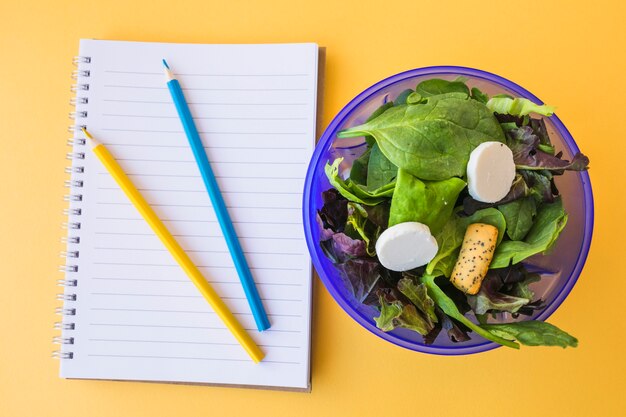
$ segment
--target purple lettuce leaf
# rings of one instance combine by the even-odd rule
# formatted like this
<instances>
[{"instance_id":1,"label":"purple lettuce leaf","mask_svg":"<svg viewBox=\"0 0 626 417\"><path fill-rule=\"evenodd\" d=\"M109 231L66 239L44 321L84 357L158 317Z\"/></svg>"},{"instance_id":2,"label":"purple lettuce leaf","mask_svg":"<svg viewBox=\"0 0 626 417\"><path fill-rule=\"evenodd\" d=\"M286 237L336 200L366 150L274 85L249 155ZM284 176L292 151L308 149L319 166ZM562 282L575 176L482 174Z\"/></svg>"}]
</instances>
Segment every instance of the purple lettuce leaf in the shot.
<instances>
[{"instance_id":1,"label":"purple lettuce leaf","mask_svg":"<svg viewBox=\"0 0 626 417\"><path fill-rule=\"evenodd\" d=\"M491 311L504 311L512 313L516 313L521 307L529 303L532 300L525 298L517 297L499 292L503 286L503 282L499 274L489 270L482 283L479 292L475 295L468 295L467 300L473 311L477 314L485 314Z\"/></svg>"},{"instance_id":2,"label":"purple lettuce leaf","mask_svg":"<svg viewBox=\"0 0 626 417\"><path fill-rule=\"evenodd\" d=\"M485 203L474 199L470 196L465 197L463 200L463 215L469 216L473 215L476 211L487 208L494 207L511 202L529 195L531 192L523 176L519 174L517 174L511 186L511 188L505 197L499 201L494 203Z\"/></svg>"},{"instance_id":3,"label":"purple lettuce leaf","mask_svg":"<svg viewBox=\"0 0 626 417\"><path fill-rule=\"evenodd\" d=\"M334 263L343 263L350 259L366 256L365 241L353 239L343 233L335 233L330 238L320 242L322 249L327 257Z\"/></svg>"},{"instance_id":4,"label":"purple lettuce leaf","mask_svg":"<svg viewBox=\"0 0 626 417\"><path fill-rule=\"evenodd\" d=\"M348 212L347 206L348 200L343 197L336 189L332 188L322 193L323 205L322 209L318 211L318 214L322 223L322 229L330 229L334 232L342 232L345 226L347 220Z\"/></svg>"},{"instance_id":5,"label":"purple lettuce leaf","mask_svg":"<svg viewBox=\"0 0 626 417\"><path fill-rule=\"evenodd\" d=\"M540 141L540 137L536 135L532 127L528 126L523 126L507 131L507 144L513 153L514 161L518 169L529 170L545 170L556 171L561 174L563 170L582 171L588 169L589 160L583 153L577 153L570 162L561 158L561 154L552 155L539 149Z\"/></svg>"},{"instance_id":6,"label":"purple lettuce leaf","mask_svg":"<svg viewBox=\"0 0 626 417\"><path fill-rule=\"evenodd\" d=\"M373 291L378 289L377 285L380 279L380 265L377 259L369 258L354 258L337 265L345 285L359 303L363 303Z\"/></svg>"}]
</instances>

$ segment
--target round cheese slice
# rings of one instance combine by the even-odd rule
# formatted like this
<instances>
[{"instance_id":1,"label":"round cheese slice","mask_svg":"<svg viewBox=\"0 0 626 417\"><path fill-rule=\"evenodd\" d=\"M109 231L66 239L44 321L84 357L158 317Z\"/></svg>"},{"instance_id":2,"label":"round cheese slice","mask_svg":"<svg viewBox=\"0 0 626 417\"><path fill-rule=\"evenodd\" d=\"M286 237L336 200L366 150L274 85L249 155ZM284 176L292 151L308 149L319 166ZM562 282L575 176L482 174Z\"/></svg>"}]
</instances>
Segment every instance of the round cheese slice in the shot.
<instances>
[{"instance_id":1,"label":"round cheese slice","mask_svg":"<svg viewBox=\"0 0 626 417\"><path fill-rule=\"evenodd\" d=\"M379 237L375 245L378 258L382 265L386 268L393 271L407 271L425 265L434 258L438 250L438 245L436 240L431 234L428 226L418 222L404 222L390 227L383 232Z\"/></svg>"},{"instance_id":2,"label":"round cheese slice","mask_svg":"<svg viewBox=\"0 0 626 417\"><path fill-rule=\"evenodd\" d=\"M515 176L515 165L511 149L504 143L494 141L482 143L471 152L467 168L468 190L471 197L481 202L490 203L494 203L502 199L508 194Z\"/></svg>"}]
</instances>

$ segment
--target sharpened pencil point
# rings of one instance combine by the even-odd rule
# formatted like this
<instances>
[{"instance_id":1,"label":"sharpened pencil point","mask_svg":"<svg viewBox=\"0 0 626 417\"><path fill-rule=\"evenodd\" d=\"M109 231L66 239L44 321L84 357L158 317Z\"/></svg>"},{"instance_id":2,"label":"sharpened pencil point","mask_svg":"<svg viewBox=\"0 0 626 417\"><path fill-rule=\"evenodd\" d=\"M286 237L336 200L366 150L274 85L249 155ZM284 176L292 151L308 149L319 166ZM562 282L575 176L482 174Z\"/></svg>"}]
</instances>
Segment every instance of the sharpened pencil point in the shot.
<instances>
[{"instance_id":1,"label":"sharpened pencil point","mask_svg":"<svg viewBox=\"0 0 626 417\"><path fill-rule=\"evenodd\" d=\"M164 66L164 71L168 82L174 79L175 79L174 76L171 71L170 68L165 59L162 59L162 62Z\"/></svg>"},{"instance_id":2,"label":"sharpened pencil point","mask_svg":"<svg viewBox=\"0 0 626 417\"><path fill-rule=\"evenodd\" d=\"M100 143L85 129L87 128L81 127L81 130L87 138L88 139L88 143L90 144L92 148L98 146Z\"/></svg>"},{"instance_id":3,"label":"sharpened pencil point","mask_svg":"<svg viewBox=\"0 0 626 417\"><path fill-rule=\"evenodd\" d=\"M82 132L88 137L86 138L93 139L92 135L87 131L85 127L81 127Z\"/></svg>"}]
</instances>

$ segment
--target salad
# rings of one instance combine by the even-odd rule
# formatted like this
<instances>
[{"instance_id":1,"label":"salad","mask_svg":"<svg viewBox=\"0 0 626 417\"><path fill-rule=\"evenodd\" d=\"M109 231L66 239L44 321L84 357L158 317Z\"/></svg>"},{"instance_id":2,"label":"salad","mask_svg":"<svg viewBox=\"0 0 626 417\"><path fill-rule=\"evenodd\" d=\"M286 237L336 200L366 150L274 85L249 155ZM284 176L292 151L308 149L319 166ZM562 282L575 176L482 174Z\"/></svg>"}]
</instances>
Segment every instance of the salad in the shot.
<instances>
[{"instance_id":1,"label":"salad","mask_svg":"<svg viewBox=\"0 0 626 417\"><path fill-rule=\"evenodd\" d=\"M343 158L328 162L324 170L332 187L322 193L323 207L317 212L322 250L338 269L346 286L357 301L377 309L376 326L383 331L404 328L422 334L425 344L432 344L443 329L452 342L466 342L471 332L505 346L516 348L520 345L576 347L577 339L550 323L534 320L503 322L506 318L532 315L545 306L529 286L542 277L524 266L525 258L550 251L569 219L553 178L568 171L588 170L589 159L580 152L568 162L552 144L542 116L552 116L553 107L506 95L488 96L477 88L469 88L464 77L454 80L428 79L381 106L363 124L339 132L338 138L365 137L367 148L353 163L347 176L339 174Z\"/></svg>"}]
</instances>

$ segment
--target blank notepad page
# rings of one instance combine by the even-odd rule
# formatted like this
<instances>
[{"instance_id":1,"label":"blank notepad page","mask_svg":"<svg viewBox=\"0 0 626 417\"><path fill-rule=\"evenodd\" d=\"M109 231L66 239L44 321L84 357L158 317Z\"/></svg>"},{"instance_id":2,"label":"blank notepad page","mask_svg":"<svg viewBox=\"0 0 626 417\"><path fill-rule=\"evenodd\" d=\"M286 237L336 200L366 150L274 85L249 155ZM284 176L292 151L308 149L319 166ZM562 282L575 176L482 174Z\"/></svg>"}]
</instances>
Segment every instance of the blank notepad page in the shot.
<instances>
[{"instance_id":1,"label":"blank notepad page","mask_svg":"<svg viewBox=\"0 0 626 417\"><path fill-rule=\"evenodd\" d=\"M76 301L65 301L65 309L75 309L75 315L64 319L75 323L74 330L64 330L64 338L72 337L72 358L62 360L61 377L274 386L306 389L309 385L311 294L311 267L303 233L301 207L304 178L314 145L318 48L313 44L251 45L191 45L82 40L79 55L89 58L79 64L76 125L86 125L92 134L105 144L201 271L266 354L261 364L254 364L95 157L84 145L75 144L74 153L84 153L86 158L73 160L74 167L84 166L84 172L72 174L83 200L70 203L81 212L70 220L81 225L68 234L80 237L80 243L70 243L68 250L80 253L72 262L78 270L66 274L78 284L65 292L76 294ZM271 329L259 334L207 193L166 85L161 62L165 57L182 86L271 323Z\"/></svg>"}]
</instances>

